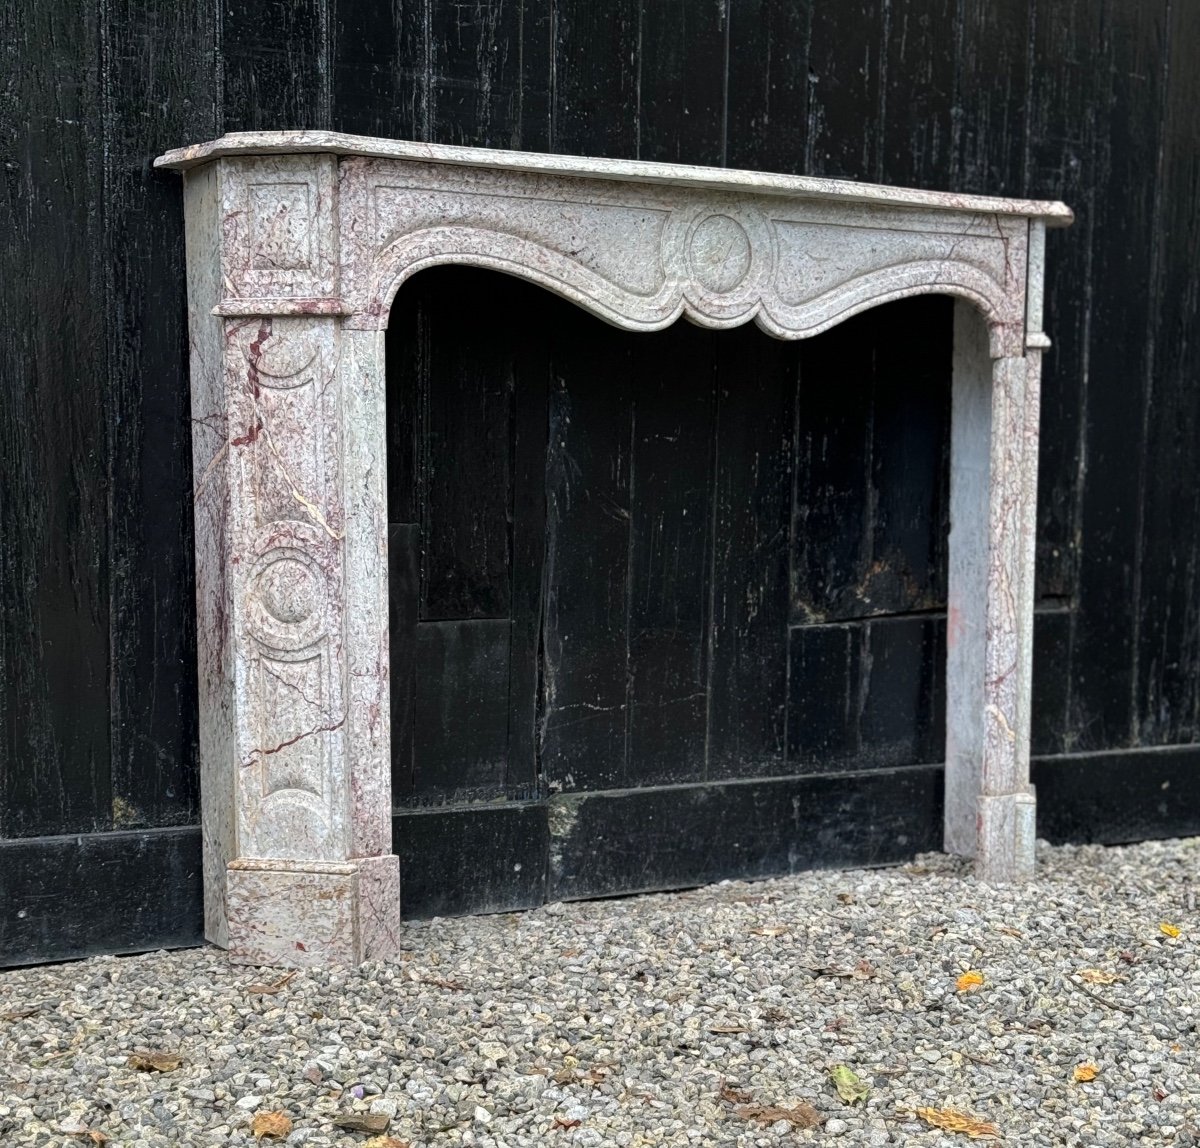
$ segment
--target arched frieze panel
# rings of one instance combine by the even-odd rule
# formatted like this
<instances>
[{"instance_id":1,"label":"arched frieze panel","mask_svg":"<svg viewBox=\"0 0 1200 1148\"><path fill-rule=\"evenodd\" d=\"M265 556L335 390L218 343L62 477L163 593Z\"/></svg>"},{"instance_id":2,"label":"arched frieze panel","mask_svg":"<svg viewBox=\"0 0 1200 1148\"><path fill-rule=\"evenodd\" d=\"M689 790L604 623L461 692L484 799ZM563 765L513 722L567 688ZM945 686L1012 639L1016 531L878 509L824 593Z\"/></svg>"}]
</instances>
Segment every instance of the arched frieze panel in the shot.
<instances>
[{"instance_id":1,"label":"arched frieze panel","mask_svg":"<svg viewBox=\"0 0 1200 1148\"><path fill-rule=\"evenodd\" d=\"M343 299L351 329L384 326L390 302L400 284L419 269L439 263L466 263L516 274L558 293L609 322L631 330L658 330L684 316L703 326L725 329L753 320L781 339L809 337L869 307L911 294L946 293L970 299L988 322L993 357L1021 353L1024 329L1027 221L973 213L951 220L915 208L878 209L855 204L832 212L828 204L702 191L683 197L655 185L563 180L523 173L459 173L424 165L399 173L383 160L345 160L340 183L343 224Z\"/></svg>"}]
</instances>

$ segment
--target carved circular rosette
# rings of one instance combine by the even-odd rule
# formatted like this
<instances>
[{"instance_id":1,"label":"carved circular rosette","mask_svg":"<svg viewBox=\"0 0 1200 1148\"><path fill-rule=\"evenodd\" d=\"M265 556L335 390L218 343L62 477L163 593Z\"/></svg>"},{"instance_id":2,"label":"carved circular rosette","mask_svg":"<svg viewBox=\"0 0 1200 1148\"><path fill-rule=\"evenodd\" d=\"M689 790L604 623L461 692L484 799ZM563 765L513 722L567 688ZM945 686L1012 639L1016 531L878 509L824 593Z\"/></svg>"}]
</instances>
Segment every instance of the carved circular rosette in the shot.
<instances>
[{"instance_id":1,"label":"carved circular rosette","mask_svg":"<svg viewBox=\"0 0 1200 1148\"><path fill-rule=\"evenodd\" d=\"M693 317L714 326L731 326L743 320L768 291L775 260L775 244L770 224L760 211L750 205L720 202L676 210L664 231L663 263L669 275L679 283Z\"/></svg>"},{"instance_id":2,"label":"carved circular rosette","mask_svg":"<svg viewBox=\"0 0 1200 1148\"><path fill-rule=\"evenodd\" d=\"M299 549L278 546L262 555L255 565L249 581L248 619L252 634L261 642L278 651L294 652L308 648L326 631L326 579L314 559Z\"/></svg>"}]
</instances>

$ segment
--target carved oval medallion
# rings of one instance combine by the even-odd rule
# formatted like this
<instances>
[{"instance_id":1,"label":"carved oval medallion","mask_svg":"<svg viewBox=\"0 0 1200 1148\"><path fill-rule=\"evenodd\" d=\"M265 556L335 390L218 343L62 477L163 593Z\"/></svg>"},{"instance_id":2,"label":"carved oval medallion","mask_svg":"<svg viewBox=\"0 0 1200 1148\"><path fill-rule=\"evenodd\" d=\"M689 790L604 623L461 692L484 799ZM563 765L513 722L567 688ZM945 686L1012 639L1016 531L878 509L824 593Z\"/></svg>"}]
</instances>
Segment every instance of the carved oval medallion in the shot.
<instances>
[{"instance_id":1,"label":"carved oval medallion","mask_svg":"<svg viewBox=\"0 0 1200 1148\"><path fill-rule=\"evenodd\" d=\"M708 290L720 293L731 291L745 279L751 265L751 244L745 229L729 215L716 214L707 217L698 224L693 232L688 250L692 273L697 282Z\"/></svg>"},{"instance_id":2,"label":"carved oval medallion","mask_svg":"<svg viewBox=\"0 0 1200 1148\"><path fill-rule=\"evenodd\" d=\"M290 557L284 557L276 560L262 570L258 577L258 595L263 608L277 621L292 625L303 622L312 615L318 604L319 590L314 572L302 562Z\"/></svg>"}]
</instances>

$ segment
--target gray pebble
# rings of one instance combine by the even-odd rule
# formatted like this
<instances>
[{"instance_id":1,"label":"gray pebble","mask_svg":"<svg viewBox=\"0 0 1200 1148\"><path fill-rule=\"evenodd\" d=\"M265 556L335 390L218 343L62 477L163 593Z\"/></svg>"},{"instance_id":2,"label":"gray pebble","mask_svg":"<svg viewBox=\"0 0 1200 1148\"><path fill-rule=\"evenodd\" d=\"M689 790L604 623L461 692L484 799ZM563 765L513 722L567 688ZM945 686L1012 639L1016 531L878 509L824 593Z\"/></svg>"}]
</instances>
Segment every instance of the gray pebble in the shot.
<instances>
[{"instance_id":1,"label":"gray pebble","mask_svg":"<svg viewBox=\"0 0 1200 1148\"><path fill-rule=\"evenodd\" d=\"M1188 840L1116 848L1040 846L1037 879L1024 889L984 889L962 861L934 854L893 870L818 873L609 902L560 904L527 913L403 924L404 959L355 969L303 970L278 994L266 997L244 991L267 971L241 969L213 948L0 972L2 1007L37 1011L0 1025L0 1143L6 1148L56 1148L69 1129L95 1129L123 1148L252 1148L251 1120L258 1111L285 1111L297 1123L286 1143L307 1148L352 1148L364 1136L333 1127L334 1118L354 1113L388 1117L388 1134L421 1148L535 1148L554 1142L569 1148L778 1148L834 1138L847 1146L945 1148L958 1139L909 1115L920 1106L953 1107L997 1123L1008 1143L1116 1148L1143 1140L1170 1148L1194 1148L1200 1084L1196 1043L1200 1021L1199 923L1178 895L1200 867L1200 842ZM835 1095L827 1075L834 1064L846 1064L872 1088L865 1104L849 1108ZM823 1129L799 1130L783 1119L756 1119L752 1109L811 1104L826 1118ZM131 1051L179 1051L184 1064L170 1073L137 1073L125 1065ZM984 987L959 994L954 981L969 968L984 973ZM1094 1082L1075 1083L1073 1069L1088 1060L1100 1066ZM1111 983L1088 983L1078 973L1084 967L1115 976ZM1177 940L1158 931L1163 919L1181 926Z\"/></svg>"}]
</instances>

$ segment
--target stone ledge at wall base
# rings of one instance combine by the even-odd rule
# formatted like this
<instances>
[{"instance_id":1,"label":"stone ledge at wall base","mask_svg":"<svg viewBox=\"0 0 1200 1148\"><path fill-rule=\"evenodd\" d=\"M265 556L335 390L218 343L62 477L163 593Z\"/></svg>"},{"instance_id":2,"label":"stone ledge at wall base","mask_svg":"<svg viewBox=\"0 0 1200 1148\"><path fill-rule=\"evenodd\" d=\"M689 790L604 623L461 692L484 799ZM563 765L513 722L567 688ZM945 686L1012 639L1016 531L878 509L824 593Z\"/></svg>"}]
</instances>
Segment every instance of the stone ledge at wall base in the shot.
<instances>
[{"instance_id":1,"label":"stone ledge at wall base","mask_svg":"<svg viewBox=\"0 0 1200 1148\"><path fill-rule=\"evenodd\" d=\"M727 329L753 320L775 338L808 338L869 307L918 293L955 295L947 661L946 848L976 857L978 873L992 882L1023 880L1032 871L1034 798L1029 782L1029 714L1037 451L1045 229L1072 220L1064 204L939 193L762 173L464 148L301 131L236 134L167 154L156 165L185 172L196 535L201 778L206 934L238 960L277 965L352 964L398 951L398 864L391 852L384 330L394 293L408 276L437 263L472 264L523 277L630 331L658 331L684 316L701 326Z\"/></svg>"}]
</instances>

